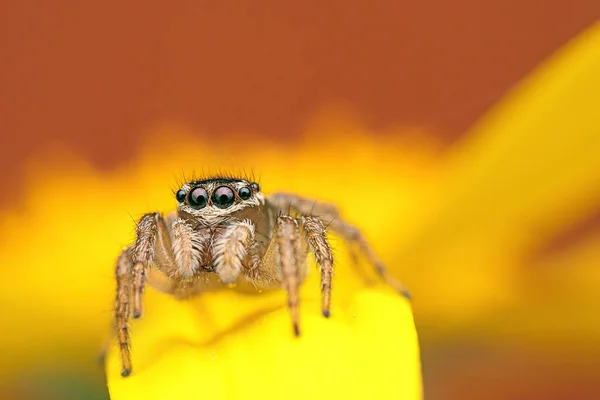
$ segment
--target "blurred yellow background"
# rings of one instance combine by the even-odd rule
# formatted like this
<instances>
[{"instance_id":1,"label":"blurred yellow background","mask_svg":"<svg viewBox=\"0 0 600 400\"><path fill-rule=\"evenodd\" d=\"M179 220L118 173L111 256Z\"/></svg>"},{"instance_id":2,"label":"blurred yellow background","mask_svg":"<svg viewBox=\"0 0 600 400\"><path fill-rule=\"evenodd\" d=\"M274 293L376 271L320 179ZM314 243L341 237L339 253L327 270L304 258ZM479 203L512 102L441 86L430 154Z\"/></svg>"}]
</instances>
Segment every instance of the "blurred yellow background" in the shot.
<instances>
[{"instance_id":1,"label":"blurred yellow background","mask_svg":"<svg viewBox=\"0 0 600 400\"><path fill-rule=\"evenodd\" d=\"M171 190L183 172L246 171L258 175L264 192L284 190L337 203L347 218L363 230L390 269L410 288L414 296L413 310L421 347L425 396L432 399L600 398L600 317L600 117L600 25L593 26L540 65L449 148L426 129L399 127L376 132L351 106L330 106L308 120L297 140L281 141L241 133L237 140L187 128L185 124L167 123L150 131L127 162L109 171L100 171L85 158L60 142L40 150L27 162L22 177L23 187L11 195L14 203L0 211L0 264L4 270L0 286L3 328L0 332L0 398L107 398L103 369L94 360L108 333L114 293L113 266L120 249L133 240L134 220L149 210L170 211L176 204ZM362 284L341 274L334 287L359 288ZM346 260L343 242L333 241L341 260ZM338 270L349 268L339 261Z\"/></svg>"}]
</instances>

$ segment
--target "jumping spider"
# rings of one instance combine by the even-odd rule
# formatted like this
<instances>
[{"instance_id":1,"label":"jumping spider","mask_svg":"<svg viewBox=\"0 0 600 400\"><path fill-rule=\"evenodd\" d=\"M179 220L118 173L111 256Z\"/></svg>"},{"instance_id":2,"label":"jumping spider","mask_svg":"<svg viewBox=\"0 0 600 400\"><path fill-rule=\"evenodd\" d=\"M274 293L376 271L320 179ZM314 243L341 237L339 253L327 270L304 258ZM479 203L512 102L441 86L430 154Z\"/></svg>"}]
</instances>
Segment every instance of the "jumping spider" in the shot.
<instances>
[{"instance_id":1,"label":"jumping spider","mask_svg":"<svg viewBox=\"0 0 600 400\"><path fill-rule=\"evenodd\" d=\"M403 285L390 276L358 229L341 219L336 206L303 198L287 193L276 193L266 197L261 191L258 184L245 179L225 177L188 181L175 194L178 204L177 211L163 216L157 212L145 214L137 224L135 243L121 252L116 265L117 289L115 311L115 324L122 362L122 376L128 376L132 369L130 357L129 317L138 318L142 316L142 295L146 281L151 285L178 298L184 298L194 294L234 284L239 288L264 289L283 287L287 293L294 334L299 336L299 288L308 271L307 264L308 252L312 251L321 274L321 287L322 295L321 310L323 317L329 317L333 258L326 235L325 220L330 229L346 240L357 244L381 277L403 295L410 297Z\"/></svg>"}]
</instances>

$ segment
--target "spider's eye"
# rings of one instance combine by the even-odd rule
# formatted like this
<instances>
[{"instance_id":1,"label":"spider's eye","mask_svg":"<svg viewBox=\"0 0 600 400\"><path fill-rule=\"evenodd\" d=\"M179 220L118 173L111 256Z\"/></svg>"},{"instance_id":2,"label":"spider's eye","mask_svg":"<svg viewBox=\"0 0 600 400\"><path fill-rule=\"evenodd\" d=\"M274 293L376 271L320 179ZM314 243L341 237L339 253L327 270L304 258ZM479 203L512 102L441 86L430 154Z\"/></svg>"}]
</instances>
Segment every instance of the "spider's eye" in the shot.
<instances>
[{"instance_id":1,"label":"spider's eye","mask_svg":"<svg viewBox=\"0 0 600 400\"><path fill-rule=\"evenodd\" d=\"M205 189L201 187L197 187L191 191L189 197L188 201L191 206L198 209L205 207L208 201L208 195Z\"/></svg>"},{"instance_id":2,"label":"spider's eye","mask_svg":"<svg viewBox=\"0 0 600 400\"><path fill-rule=\"evenodd\" d=\"M257 183L253 183L252 182L251 187L254 191L259 192L260 190L260 188L258 184Z\"/></svg>"},{"instance_id":3,"label":"spider's eye","mask_svg":"<svg viewBox=\"0 0 600 400\"><path fill-rule=\"evenodd\" d=\"M178 202L183 203L185 199L186 195L186 192L183 190L179 190L176 194L176 198Z\"/></svg>"},{"instance_id":4,"label":"spider's eye","mask_svg":"<svg viewBox=\"0 0 600 400\"><path fill-rule=\"evenodd\" d=\"M226 208L233 204L235 197L234 193L232 189L226 186L222 186L215 189L212 196L212 201L217 207L222 208Z\"/></svg>"},{"instance_id":5,"label":"spider's eye","mask_svg":"<svg viewBox=\"0 0 600 400\"><path fill-rule=\"evenodd\" d=\"M250 189L246 187L241 187L243 188L239 189L238 193L241 199L246 200L250 198L252 193Z\"/></svg>"}]
</instances>

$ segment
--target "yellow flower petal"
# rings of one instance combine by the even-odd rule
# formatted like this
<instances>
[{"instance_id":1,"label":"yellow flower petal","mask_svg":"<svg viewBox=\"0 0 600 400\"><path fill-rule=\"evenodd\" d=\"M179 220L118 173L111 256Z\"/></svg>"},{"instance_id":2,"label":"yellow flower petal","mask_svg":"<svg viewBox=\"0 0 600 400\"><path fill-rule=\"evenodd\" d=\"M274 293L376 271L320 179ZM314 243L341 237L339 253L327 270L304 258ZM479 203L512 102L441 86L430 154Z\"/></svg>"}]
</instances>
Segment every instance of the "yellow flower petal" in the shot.
<instances>
[{"instance_id":1,"label":"yellow flower petal","mask_svg":"<svg viewBox=\"0 0 600 400\"><path fill-rule=\"evenodd\" d=\"M574 39L541 65L510 94L503 99L446 157L441 168L445 179L440 179L439 192L434 194L440 201L431 203L433 212L425 219L415 222L416 229L409 244L400 248L394 258L396 265L405 267L406 282L419 297L417 314L438 322L441 317L457 324L458 318L490 324L480 316L494 314L501 307L522 306L532 287L539 284L540 269L532 276L531 285L524 285L524 271L531 255L560 232L593 214L600 201L600 119L597 114L600 101L600 22ZM569 268L561 272L565 275L571 273Z\"/></svg>"},{"instance_id":2,"label":"yellow flower petal","mask_svg":"<svg viewBox=\"0 0 600 400\"><path fill-rule=\"evenodd\" d=\"M168 296L151 290L147 292L147 310L144 318L133 323L132 348L133 374L125 379L120 376L121 367L118 349L113 347L107 363L108 385L112 399L173 399L198 397L217 399L255 398L268 399L295 398L342 398L421 399L420 364L417 337L409 304L397 294L377 289L363 289L355 294L347 307L337 303L329 320L320 316L318 296L304 296L302 306L302 334L299 339L293 336L284 294L280 292L246 295L231 291L207 294L191 301L177 301ZM309 279L305 286L311 286L310 291L319 287Z\"/></svg>"}]
</instances>

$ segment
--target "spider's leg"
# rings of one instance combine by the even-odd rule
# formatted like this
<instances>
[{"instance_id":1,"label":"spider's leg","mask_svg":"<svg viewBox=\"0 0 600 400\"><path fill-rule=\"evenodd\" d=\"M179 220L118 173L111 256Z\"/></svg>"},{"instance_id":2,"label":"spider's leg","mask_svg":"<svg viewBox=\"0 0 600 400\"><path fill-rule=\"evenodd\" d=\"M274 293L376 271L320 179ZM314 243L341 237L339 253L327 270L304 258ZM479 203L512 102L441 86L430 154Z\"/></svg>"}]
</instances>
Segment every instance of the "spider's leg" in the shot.
<instances>
[{"instance_id":1,"label":"spider's leg","mask_svg":"<svg viewBox=\"0 0 600 400\"><path fill-rule=\"evenodd\" d=\"M288 305L291 315L293 329L296 336L300 336L299 319L299 289L301 281L300 273L299 244L299 232L297 220L289 216L282 215L277 218L275 226L275 257L276 263L281 272L283 280L283 287L288 293Z\"/></svg>"},{"instance_id":2,"label":"spider's leg","mask_svg":"<svg viewBox=\"0 0 600 400\"><path fill-rule=\"evenodd\" d=\"M385 282L407 299L411 300L411 295L409 291L401 282L391 275L383 263L379 259L369 243L359 229L338 218L330 223L329 227L335 232L341 235L347 241L356 243L369 262L373 265L377 273L382 279ZM325 219L328 217L322 217Z\"/></svg>"},{"instance_id":3,"label":"spider's leg","mask_svg":"<svg viewBox=\"0 0 600 400\"><path fill-rule=\"evenodd\" d=\"M121 375L125 377L129 375L131 371L130 342L128 321L130 316L130 307L132 295L132 279L133 263L129 251L131 249L125 249L120 255L116 264L115 276L117 283L117 291L115 303L115 328L119 344L122 363L122 370Z\"/></svg>"},{"instance_id":4,"label":"spider's leg","mask_svg":"<svg viewBox=\"0 0 600 400\"><path fill-rule=\"evenodd\" d=\"M213 262L216 272L224 283L228 284L233 283L238 279L243 267L243 263L250 248L254 243L255 233L255 228L250 220L245 220L229 225L222 235L215 239L213 246Z\"/></svg>"},{"instance_id":5,"label":"spider's leg","mask_svg":"<svg viewBox=\"0 0 600 400\"><path fill-rule=\"evenodd\" d=\"M331 230L341 235L345 240L356 243L361 251L367 258L371 265L373 265L377 273L382 279L385 282L407 299L411 300L411 295L409 291L400 281L390 274L385 266L378 257L367 240L359 229L347 223L343 220L338 218L338 219L332 221L329 226Z\"/></svg>"},{"instance_id":6,"label":"spider's leg","mask_svg":"<svg viewBox=\"0 0 600 400\"><path fill-rule=\"evenodd\" d=\"M318 218L311 216L302 216L303 228L307 241L314 255L316 261L321 273L321 312L326 318L330 316L331 286L333 271L333 257L330 246L326 237L326 230L322 221Z\"/></svg>"},{"instance_id":7,"label":"spider's leg","mask_svg":"<svg viewBox=\"0 0 600 400\"><path fill-rule=\"evenodd\" d=\"M330 230L340 235L347 241L357 244L359 248L373 266L380 277L389 285L405 297L409 299L411 298L410 292L403 284L390 274L385 266L379 259L369 243L359 229L348 223L341 217L338 208L331 204L302 198L292 194L286 193L274 193L269 198L269 202L280 208L285 207L294 209L303 215L315 215L327 223Z\"/></svg>"},{"instance_id":8,"label":"spider's leg","mask_svg":"<svg viewBox=\"0 0 600 400\"><path fill-rule=\"evenodd\" d=\"M156 251L156 246L157 240L161 235L159 229L164 228L164 220L159 213L150 213L142 216L137 225L136 234L136 240L131 250L133 263L133 318L139 318L142 314L142 296L147 276L147 271L153 263Z\"/></svg>"}]
</instances>

